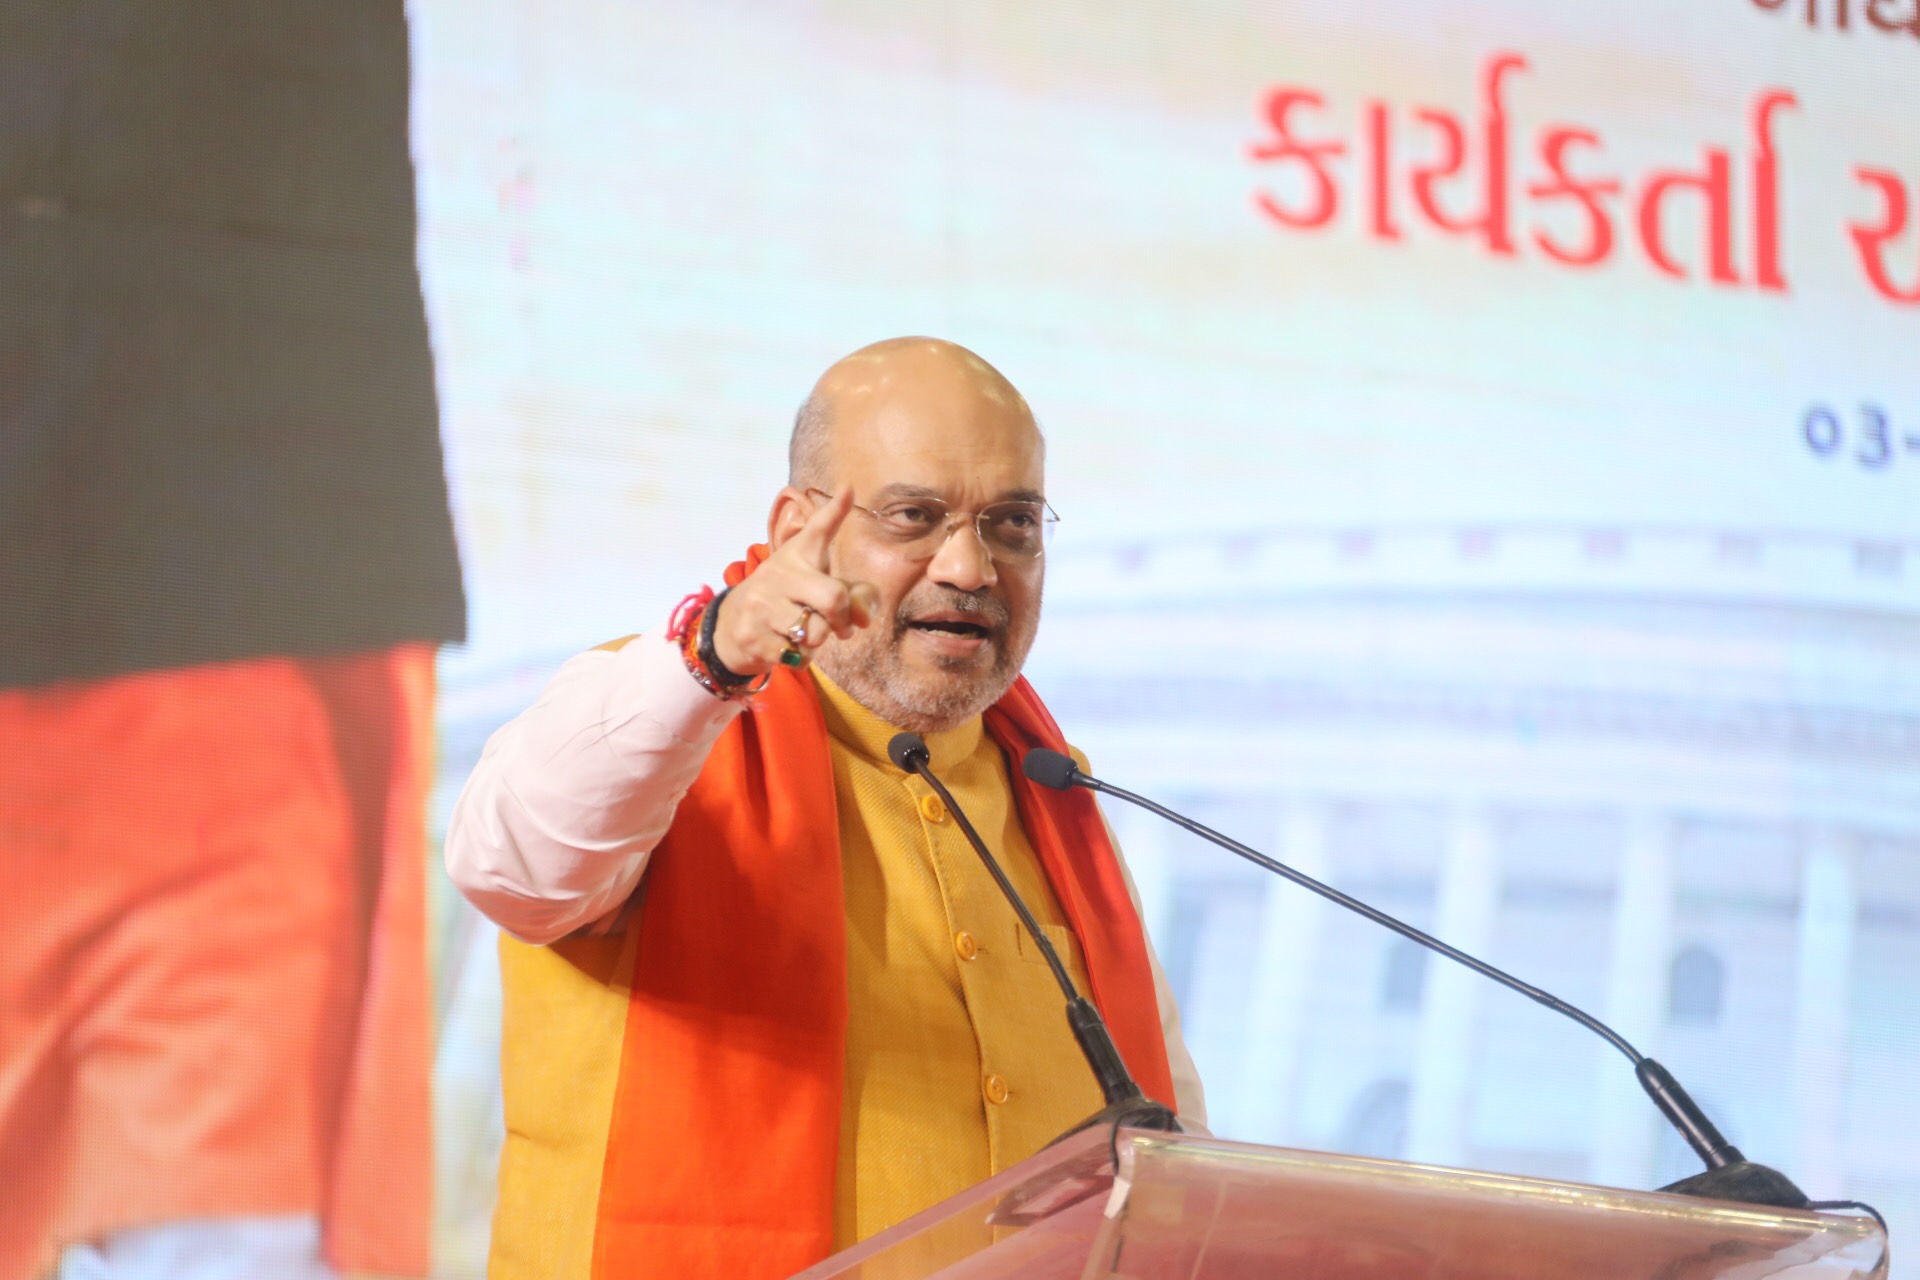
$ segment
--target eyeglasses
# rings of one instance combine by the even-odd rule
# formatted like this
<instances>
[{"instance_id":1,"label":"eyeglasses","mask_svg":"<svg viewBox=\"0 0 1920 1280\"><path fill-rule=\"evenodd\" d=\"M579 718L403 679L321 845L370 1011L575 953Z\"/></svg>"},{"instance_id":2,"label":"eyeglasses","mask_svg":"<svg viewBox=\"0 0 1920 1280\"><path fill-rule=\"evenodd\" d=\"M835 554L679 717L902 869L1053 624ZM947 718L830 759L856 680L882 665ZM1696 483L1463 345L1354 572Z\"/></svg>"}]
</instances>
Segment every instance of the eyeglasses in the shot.
<instances>
[{"instance_id":1,"label":"eyeglasses","mask_svg":"<svg viewBox=\"0 0 1920 1280\"><path fill-rule=\"evenodd\" d=\"M878 509L855 505L855 509L871 518L885 541L910 558L933 557L970 513L980 540L993 560L1009 563L1029 562L1041 556L1060 518L1045 502L1009 501L986 505L976 513L952 512L945 503L932 497L900 500ZM805 490L809 496L831 501L832 495L815 487Z\"/></svg>"}]
</instances>

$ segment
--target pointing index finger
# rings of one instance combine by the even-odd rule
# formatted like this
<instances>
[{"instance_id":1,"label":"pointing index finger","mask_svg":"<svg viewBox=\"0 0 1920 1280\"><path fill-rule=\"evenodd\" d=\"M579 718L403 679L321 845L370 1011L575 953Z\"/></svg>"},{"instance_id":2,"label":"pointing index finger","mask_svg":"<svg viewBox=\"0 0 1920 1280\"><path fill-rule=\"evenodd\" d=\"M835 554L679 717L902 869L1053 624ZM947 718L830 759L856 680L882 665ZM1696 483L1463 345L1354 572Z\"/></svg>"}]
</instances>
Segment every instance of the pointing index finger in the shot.
<instances>
[{"instance_id":1,"label":"pointing index finger","mask_svg":"<svg viewBox=\"0 0 1920 1280\"><path fill-rule=\"evenodd\" d=\"M794 538L822 573L828 570L828 546L852 509L852 488L848 485L817 508Z\"/></svg>"}]
</instances>

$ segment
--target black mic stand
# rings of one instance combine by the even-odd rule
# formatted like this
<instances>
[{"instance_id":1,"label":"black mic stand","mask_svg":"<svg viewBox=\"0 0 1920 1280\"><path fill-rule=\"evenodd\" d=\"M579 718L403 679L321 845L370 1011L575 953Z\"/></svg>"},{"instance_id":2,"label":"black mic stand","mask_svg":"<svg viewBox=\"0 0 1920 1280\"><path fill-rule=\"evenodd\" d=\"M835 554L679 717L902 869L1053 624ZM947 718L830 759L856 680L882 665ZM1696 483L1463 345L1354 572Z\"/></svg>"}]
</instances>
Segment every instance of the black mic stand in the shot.
<instances>
[{"instance_id":1,"label":"black mic stand","mask_svg":"<svg viewBox=\"0 0 1920 1280\"><path fill-rule=\"evenodd\" d=\"M924 778L945 805L1035 943L1066 998L1066 1020L1103 1094L1106 1106L1061 1137L1096 1126L1111 1125L1179 1133L1181 1129L1171 1109L1146 1097L1130 1074L1097 1008L1076 990L1054 947L1005 873L943 783L931 771L929 750L919 735L904 731L890 740L887 754L896 767Z\"/></svg>"},{"instance_id":2,"label":"black mic stand","mask_svg":"<svg viewBox=\"0 0 1920 1280\"><path fill-rule=\"evenodd\" d=\"M1778 1171L1752 1162L1724 1138L1666 1067L1640 1053L1614 1030L1577 1008L1348 895L1155 802L1085 774L1068 755L1038 747L1023 757L1022 770L1034 782L1063 791L1077 785L1128 801L1525 996L1585 1026L1618 1049L1631 1061L1640 1084L1661 1112L1706 1164L1707 1170L1661 1189L1698 1197L1797 1209L1813 1207L1804 1192Z\"/></svg>"}]
</instances>

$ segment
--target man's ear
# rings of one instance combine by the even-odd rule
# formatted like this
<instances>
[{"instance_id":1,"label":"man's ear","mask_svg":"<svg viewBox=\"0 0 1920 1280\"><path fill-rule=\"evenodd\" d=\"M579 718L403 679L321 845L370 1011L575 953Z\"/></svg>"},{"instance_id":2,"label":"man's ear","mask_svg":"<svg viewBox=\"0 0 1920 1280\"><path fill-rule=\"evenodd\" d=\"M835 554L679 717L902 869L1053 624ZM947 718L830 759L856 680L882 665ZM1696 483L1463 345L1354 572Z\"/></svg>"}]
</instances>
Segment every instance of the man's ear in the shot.
<instances>
[{"instance_id":1,"label":"man's ear","mask_svg":"<svg viewBox=\"0 0 1920 1280\"><path fill-rule=\"evenodd\" d=\"M767 542L770 551L776 551L805 525L815 508L815 500L807 496L804 490L787 485L778 492L769 513Z\"/></svg>"}]
</instances>

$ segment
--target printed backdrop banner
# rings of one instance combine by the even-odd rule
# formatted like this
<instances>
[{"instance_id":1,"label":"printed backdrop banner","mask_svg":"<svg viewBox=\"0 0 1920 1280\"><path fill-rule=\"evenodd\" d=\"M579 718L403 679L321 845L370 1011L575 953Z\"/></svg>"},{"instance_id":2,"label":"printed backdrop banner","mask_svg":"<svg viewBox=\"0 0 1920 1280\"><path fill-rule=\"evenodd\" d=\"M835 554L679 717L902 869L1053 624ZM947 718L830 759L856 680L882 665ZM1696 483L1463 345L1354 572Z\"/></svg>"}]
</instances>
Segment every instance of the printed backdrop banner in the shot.
<instances>
[{"instance_id":1,"label":"printed backdrop banner","mask_svg":"<svg viewBox=\"0 0 1920 1280\"><path fill-rule=\"evenodd\" d=\"M0 846L23 887L0 917L0 1180L25 1189L0 1224L0 1274L132 1222L315 1211L332 1259L380 1272L482 1275L500 1130L495 938L432 861L449 807L485 741L571 653L662 622L763 532L796 407L830 361L877 338L930 333L974 348L1024 390L1048 435L1048 496L1062 517L1030 676L1099 773L1203 818L1588 1008L1674 1068L1733 1139L1819 1196L1875 1201L1900 1233L1920 1216L1920 567L1920 0L1371 0L914 0L391 0L348 7L164 1L106 9L19 0L0 63L14 99L0 137L0 588L27 608L0 628ZM1112 813L1224 1136L1644 1188L1693 1171L1614 1053L1577 1028L1134 813Z\"/></svg>"},{"instance_id":2,"label":"printed backdrop banner","mask_svg":"<svg viewBox=\"0 0 1920 1280\"><path fill-rule=\"evenodd\" d=\"M1898 979L1920 956L1920 140L1900 108L1920 75L1920 9L1891 0L1377 3L439 4L414 6L422 252L473 622L470 646L443 655L447 783L568 652L657 622L762 529L795 407L828 361L880 336L930 332L977 348L1028 394L1049 437L1049 493L1063 517L1033 676L1109 777L1180 803L1607 1016L1683 1073L1735 1138L1825 1195L1863 1195L1911 1222L1920 1208L1920 1109L1900 1082L1920 1067L1920 1000ZM1232 1136L1647 1186L1691 1171L1609 1051L1527 1003L1481 990L1170 835L1116 814L1209 1085L1217 1129ZM486 932L453 930L442 1054L443 1159L456 1253L485 1234L492 1001Z\"/></svg>"}]
</instances>

